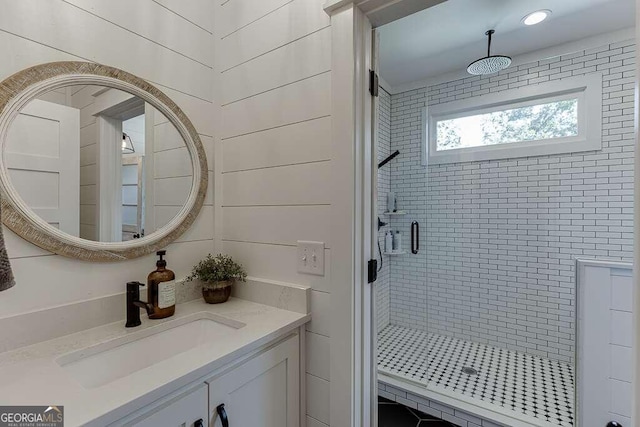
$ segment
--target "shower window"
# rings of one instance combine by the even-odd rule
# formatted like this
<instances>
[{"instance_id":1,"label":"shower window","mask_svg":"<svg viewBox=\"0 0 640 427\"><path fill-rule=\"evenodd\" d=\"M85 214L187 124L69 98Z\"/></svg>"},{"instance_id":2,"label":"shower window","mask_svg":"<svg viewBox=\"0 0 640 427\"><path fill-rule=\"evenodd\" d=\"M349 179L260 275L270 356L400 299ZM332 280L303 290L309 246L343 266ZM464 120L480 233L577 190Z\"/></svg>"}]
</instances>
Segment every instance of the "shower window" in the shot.
<instances>
[{"instance_id":1,"label":"shower window","mask_svg":"<svg viewBox=\"0 0 640 427\"><path fill-rule=\"evenodd\" d=\"M430 163L445 163L531 156L601 149L600 118L602 109L600 76L591 76L568 79L519 88L439 105L424 110L424 138L429 142L423 146Z\"/></svg>"},{"instance_id":2,"label":"shower window","mask_svg":"<svg viewBox=\"0 0 640 427\"><path fill-rule=\"evenodd\" d=\"M554 102L538 103L532 105L451 119L437 121L436 149L439 151L527 141L538 141L556 138L578 136L578 98L573 98Z\"/></svg>"}]
</instances>

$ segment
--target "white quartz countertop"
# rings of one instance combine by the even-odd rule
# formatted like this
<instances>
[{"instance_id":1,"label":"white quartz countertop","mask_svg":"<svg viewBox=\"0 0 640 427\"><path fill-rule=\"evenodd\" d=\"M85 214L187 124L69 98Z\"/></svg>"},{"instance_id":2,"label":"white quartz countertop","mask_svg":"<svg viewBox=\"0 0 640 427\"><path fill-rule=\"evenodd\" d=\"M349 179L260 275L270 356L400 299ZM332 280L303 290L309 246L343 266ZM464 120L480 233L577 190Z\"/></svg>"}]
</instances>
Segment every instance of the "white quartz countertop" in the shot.
<instances>
[{"instance_id":1,"label":"white quartz countertop","mask_svg":"<svg viewBox=\"0 0 640 427\"><path fill-rule=\"evenodd\" d=\"M232 298L227 303L210 305L201 300L193 301L176 306L176 312L173 317L159 320L149 320L141 311L142 325L134 328L124 328L124 321L101 326L0 354L0 405L64 405L65 427L83 425L104 426L121 418L176 390L202 378L213 371L297 328L310 320L310 316L239 299ZM242 326L224 338L178 354L170 358L138 370L131 374L98 387L85 388L59 364L67 355L125 337L134 338L133 334L148 336L201 315L214 316Z\"/></svg>"}]
</instances>

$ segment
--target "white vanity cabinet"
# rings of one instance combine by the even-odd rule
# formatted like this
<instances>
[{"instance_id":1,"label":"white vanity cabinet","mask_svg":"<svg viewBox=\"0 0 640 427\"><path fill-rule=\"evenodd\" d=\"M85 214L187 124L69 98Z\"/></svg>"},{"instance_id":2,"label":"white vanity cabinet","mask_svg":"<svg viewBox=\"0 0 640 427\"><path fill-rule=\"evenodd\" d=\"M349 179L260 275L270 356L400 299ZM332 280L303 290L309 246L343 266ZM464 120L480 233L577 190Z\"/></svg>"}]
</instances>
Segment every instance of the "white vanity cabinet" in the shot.
<instances>
[{"instance_id":1,"label":"white vanity cabinet","mask_svg":"<svg viewBox=\"0 0 640 427\"><path fill-rule=\"evenodd\" d=\"M225 427L217 411L218 405L223 405L228 418L228 427L300 427L300 340L297 333L272 344L239 362L234 362L217 370L188 386L166 396L122 419L109 426L152 427Z\"/></svg>"},{"instance_id":2,"label":"white vanity cabinet","mask_svg":"<svg viewBox=\"0 0 640 427\"><path fill-rule=\"evenodd\" d=\"M278 344L239 366L206 380L209 388L209 417L211 427L225 427L217 410L220 405L224 405L224 411L228 418L229 427L299 427L300 419L300 398L299 341L297 335Z\"/></svg>"}]
</instances>

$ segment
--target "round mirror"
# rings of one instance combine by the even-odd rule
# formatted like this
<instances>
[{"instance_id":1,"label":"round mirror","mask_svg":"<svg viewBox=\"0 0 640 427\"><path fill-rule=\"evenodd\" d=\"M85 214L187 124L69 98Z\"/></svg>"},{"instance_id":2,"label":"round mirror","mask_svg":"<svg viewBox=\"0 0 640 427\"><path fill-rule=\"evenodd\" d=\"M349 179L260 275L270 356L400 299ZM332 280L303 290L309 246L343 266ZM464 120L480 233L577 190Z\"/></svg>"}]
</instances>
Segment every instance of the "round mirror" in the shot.
<instances>
[{"instance_id":1,"label":"round mirror","mask_svg":"<svg viewBox=\"0 0 640 427\"><path fill-rule=\"evenodd\" d=\"M190 226L203 204L207 186L207 162L201 142L192 124L181 110L165 95L147 82L123 71L97 64L80 62L64 62L40 65L23 71L0 83L0 142L2 150L0 173L3 223L22 237L52 252L85 260L110 261L132 258L152 252L170 243Z\"/></svg>"}]
</instances>

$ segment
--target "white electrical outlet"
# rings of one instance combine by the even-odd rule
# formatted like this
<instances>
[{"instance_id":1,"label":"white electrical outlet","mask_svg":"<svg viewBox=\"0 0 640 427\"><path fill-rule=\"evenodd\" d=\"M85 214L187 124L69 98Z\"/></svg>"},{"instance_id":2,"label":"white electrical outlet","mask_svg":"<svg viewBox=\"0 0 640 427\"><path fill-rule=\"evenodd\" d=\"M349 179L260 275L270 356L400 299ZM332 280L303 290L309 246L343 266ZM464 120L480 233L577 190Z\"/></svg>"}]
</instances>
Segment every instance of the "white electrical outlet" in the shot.
<instances>
[{"instance_id":1,"label":"white electrical outlet","mask_svg":"<svg viewBox=\"0 0 640 427\"><path fill-rule=\"evenodd\" d=\"M324 275L324 242L304 241L297 241L297 260L298 272L316 275Z\"/></svg>"}]
</instances>

